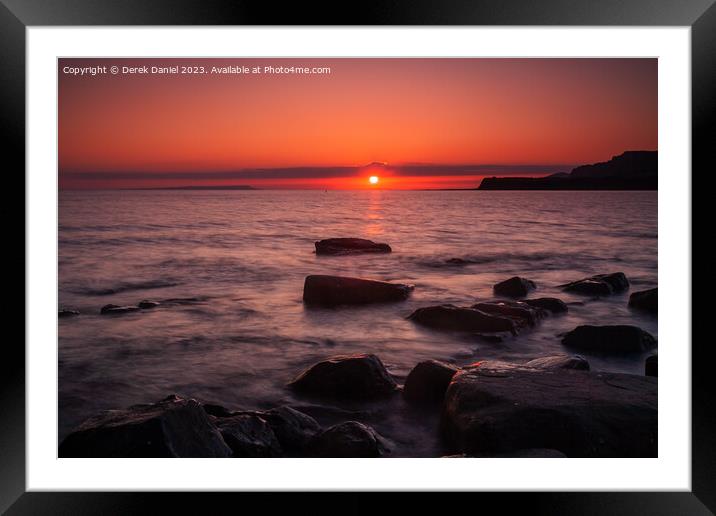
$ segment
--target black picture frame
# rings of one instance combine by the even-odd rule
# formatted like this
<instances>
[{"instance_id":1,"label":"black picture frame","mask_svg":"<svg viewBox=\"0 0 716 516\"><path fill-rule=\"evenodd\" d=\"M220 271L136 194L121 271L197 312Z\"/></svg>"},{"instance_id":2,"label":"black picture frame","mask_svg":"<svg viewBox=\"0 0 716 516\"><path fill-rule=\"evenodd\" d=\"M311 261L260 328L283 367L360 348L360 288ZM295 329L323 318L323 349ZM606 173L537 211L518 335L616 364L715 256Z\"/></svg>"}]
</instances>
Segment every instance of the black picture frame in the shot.
<instances>
[{"instance_id":1,"label":"black picture frame","mask_svg":"<svg viewBox=\"0 0 716 516\"><path fill-rule=\"evenodd\" d=\"M716 94L716 7L713 0L540 0L507 0L392 1L357 3L285 3L218 0L118 0L101 2L90 0L0 0L0 59L3 125L6 130L2 143L4 164L7 170L5 188L18 202L24 202L25 180L17 171L25 169L25 48L26 28L34 26L143 25L514 25L687 26L691 28L692 118L692 171L707 173L714 156L714 98ZM517 510L540 514L711 514L716 512L716 409L712 394L716 392L709 341L692 342L692 492L478 493L451 496L452 510ZM2 344L0 406L0 510L13 514L144 513L152 510L150 503L159 501L165 513L177 507L178 512L205 511L219 500L233 504L235 495L250 498L251 505L275 503L274 494L196 494L77 493L25 492L25 350L19 338L8 339ZM348 493L338 501L328 501L325 492L296 495L292 509L311 507L315 513L321 506L338 513L370 512L383 501L375 494ZM8 202L2 205L3 220L11 222L5 229L14 239L8 271L20 269L25 262L25 233L16 222L20 208ZM5 295L2 300L3 313L17 319L18 298ZM20 274L9 272L7 281L20 291ZM427 509L423 494L413 494L411 500Z\"/></svg>"}]
</instances>

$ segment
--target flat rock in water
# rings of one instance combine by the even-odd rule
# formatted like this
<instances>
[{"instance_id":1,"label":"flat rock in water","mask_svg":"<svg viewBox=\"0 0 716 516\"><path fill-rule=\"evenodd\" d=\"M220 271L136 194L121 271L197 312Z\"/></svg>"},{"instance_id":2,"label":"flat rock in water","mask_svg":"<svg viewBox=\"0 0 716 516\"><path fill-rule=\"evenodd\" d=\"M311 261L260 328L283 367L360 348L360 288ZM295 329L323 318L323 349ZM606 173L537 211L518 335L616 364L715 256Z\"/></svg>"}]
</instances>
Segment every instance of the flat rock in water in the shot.
<instances>
[{"instance_id":1,"label":"flat rock in water","mask_svg":"<svg viewBox=\"0 0 716 516\"><path fill-rule=\"evenodd\" d=\"M568 305L561 300L557 298L547 297L542 298L526 299L522 301L531 306L543 309L548 311L554 314L559 313L566 313L568 310Z\"/></svg>"},{"instance_id":2,"label":"flat rock in water","mask_svg":"<svg viewBox=\"0 0 716 516\"><path fill-rule=\"evenodd\" d=\"M572 369L589 371L590 367L588 361L584 358L578 355L556 355L552 356L549 356L537 358L529 361L524 364L526 367L530 367L542 369Z\"/></svg>"},{"instance_id":3,"label":"flat rock in water","mask_svg":"<svg viewBox=\"0 0 716 516\"><path fill-rule=\"evenodd\" d=\"M645 361L645 375L647 376L658 377L658 355L654 354L647 357Z\"/></svg>"},{"instance_id":4,"label":"flat rock in water","mask_svg":"<svg viewBox=\"0 0 716 516\"><path fill-rule=\"evenodd\" d=\"M566 333L562 339L562 344L567 347L585 352L611 354L638 352L649 350L656 346L656 340L652 335L638 327L630 325L610 325L602 326L582 325Z\"/></svg>"},{"instance_id":5,"label":"flat rock in water","mask_svg":"<svg viewBox=\"0 0 716 516\"><path fill-rule=\"evenodd\" d=\"M226 444L231 448L233 457L278 457L283 453L279 442L271 427L262 417L252 414L237 414L217 419L216 423Z\"/></svg>"},{"instance_id":6,"label":"flat rock in water","mask_svg":"<svg viewBox=\"0 0 716 516\"><path fill-rule=\"evenodd\" d=\"M374 303L403 301L408 298L414 286L402 284L348 277L321 275L310 275L305 278L303 300L305 304L331 307L343 305L358 305Z\"/></svg>"},{"instance_id":7,"label":"flat rock in water","mask_svg":"<svg viewBox=\"0 0 716 516\"><path fill-rule=\"evenodd\" d=\"M501 316L511 319L517 327L523 327L527 326L531 327L535 326L537 322L549 313L545 310L541 309L520 301L492 301L490 302L483 302L472 305L472 308L489 314Z\"/></svg>"},{"instance_id":8,"label":"flat rock in water","mask_svg":"<svg viewBox=\"0 0 716 516\"><path fill-rule=\"evenodd\" d=\"M516 333L516 326L513 320L506 317L494 315L472 308L457 307L447 304L416 309L408 318L417 323L431 328L441 330L483 332L507 332Z\"/></svg>"},{"instance_id":9,"label":"flat rock in water","mask_svg":"<svg viewBox=\"0 0 716 516\"><path fill-rule=\"evenodd\" d=\"M160 303L158 302L146 300L143 300L139 302L137 306L141 309L149 309L154 308L160 305Z\"/></svg>"},{"instance_id":10,"label":"flat rock in water","mask_svg":"<svg viewBox=\"0 0 716 516\"><path fill-rule=\"evenodd\" d=\"M364 400L375 399L392 395L398 388L396 382L388 372L379 358L371 353L345 356L336 356L315 364L295 378L289 385L295 391L325 398Z\"/></svg>"},{"instance_id":11,"label":"flat rock in water","mask_svg":"<svg viewBox=\"0 0 716 516\"><path fill-rule=\"evenodd\" d=\"M382 243L377 243L370 240L357 238L331 238L315 242L316 255L343 255L369 253L390 253L392 250L388 244Z\"/></svg>"},{"instance_id":12,"label":"flat rock in water","mask_svg":"<svg viewBox=\"0 0 716 516\"><path fill-rule=\"evenodd\" d=\"M77 316L81 313L80 312L75 310L69 310L65 309L63 310L59 310L58 313L58 317L60 318L64 318Z\"/></svg>"},{"instance_id":13,"label":"flat rock in water","mask_svg":"<svg viewBox=\"0 0 716 516\"><path fill-rule=\"evenodd\" d=\"M651 377L614 373L588 372L569 369L544 370L503 363L482 362L478 366L462 370L455 375L447 391L442 416L442 431L453 452L484 456L492 456L530 449L555 449L570 457L657 457L657 380Z\"/></svg>"},{"instance_id":14,"label":"flat rock in water","mask_svg":"<svg viewBox=\"0 0 716 516\"><path fill-rule=\"evenodd\" d=\"M369 426L356 421L347 421L333 426L316 435L309 445L309 455L315 457L362 458L369 458L382 457L390 452L387 442Z\"/></svg>"},{"instance_id":15,"label":"flat rock in water","mask_svg":"<svg viewBox=\"0 0 716 516\"><path fill-rule=\"evenodd\" d=\"M411 370L406 379L403 390L403 395L405 399L411 402L422 403L442 403L445 393L450 382L455 373L460 369L456 366L435 360L428 360L419 363Z\"/></svg>"},{"instance_id":16,"label":"flat rock in water","mask_svg":"<svg viewBox=\"0 0 716 516\"><path fill-rule=\"evenodd\" d=\"M59 447L59 457L227 457L231 455L231 451L198 402L192 399L185 399L175 396L171 396L157 403L133 406L123 410L111 410L86 420L63 440Z\"/></svg>"},{"instance_id":17,"label":"flat rock in water","mask_svg":"<svg viewBox=\"0 0 716 516\"><path fill-rule=\"evenodd\" d=\"M494 285L493 289L496 295L517 298L526 296L528 293L536 288L535 282L527 279L515 276L506 280L505 280Z\"/></svg>"},{"instance_id":18,"label":"flat rock in water","mask_svg":"<svg viewBox=\"0 0 716 516\"><path fill-rule=\"evenodd\" d=\"M658 311L658 288L654 288L643 291L635 292L630 295L628 306L631 308L644 311L652 314L657 315Z\"/></svg>"},{"instance_id":19,"label":"flat rock in water","mask_svg":"<svg viewBox=\"0 0 716 516\"><path fill-rule=\"evenodd\" d=\"M585 295L602 296L606 296L626 291L629 287L629 281L623 272L616 272L614 273L597 275L562 285L561 288L565 291Z\"/></svg>"},{"instance_id":20,"label":"flat rock in water","mask_svg":"<svg viewBox=\"0 0 716 516\"><path fill-rule=\"evenodd\" d=\"M138 311L141 309L137 306L120 306L112 304L109 304L102 307L99 314L106 315L116 315Z\"/></svg>"}]
</instances>

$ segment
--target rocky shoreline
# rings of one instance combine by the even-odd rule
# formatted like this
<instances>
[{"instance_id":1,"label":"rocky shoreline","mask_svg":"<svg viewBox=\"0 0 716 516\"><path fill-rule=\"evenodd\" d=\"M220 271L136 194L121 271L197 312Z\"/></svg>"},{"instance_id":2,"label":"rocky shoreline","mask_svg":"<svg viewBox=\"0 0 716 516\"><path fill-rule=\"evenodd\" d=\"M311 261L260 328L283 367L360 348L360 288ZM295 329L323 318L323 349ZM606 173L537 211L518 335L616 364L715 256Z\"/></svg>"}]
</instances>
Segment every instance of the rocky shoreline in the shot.
<instances>
[{"instance_id":1,"label":"rocky shoreline","mask_svg":"<svg viewBox=\"0 0 716 516\"><path fill-rule=\"evenodd\" d=\"M417 408L440 423L426 439L438 439L446 457L657 457L657 354L646 357L643 375L594 371L584 357L570 353L579 352L617 356L656 349L657 339L639 327L626 325L581 325L559 336L565 353L541 357L518 364L493 360L477 361L461 367L436 360L425 360L415 365L401 385L375 353L329 356L286 380L286 389L299 398L316 399L339 408L346 403L378 403L382 400ZM365 421L349 417L325 426L297 406L281 405L263 411L227 407L173 394L157 402L102 412L81 423L59 444L59 457L393 457L394 444ZM555 297L528 297L541 288L535 281L516 276L494 284L495 298L458 306L448 304L419 307L407 318L416 325L437 331L478 336L488 341L514 337L569 311L567 303ZM411 297L414 285L340 276L312 275L305 278L303 300L308 309L315 306L350 311L350 306L377 303L399 303ZM596 299L627 291L630 285L625 273L616 272L587 277L559 286L563 291ZM391 253L390 246L361 239L339 238L316 242L316 253L337 256L367 253ZM144 300L129 306L104 305L98 313L113 316L202 301L195 299ZM631 293L628 308L657 315L657 288ZM76 310L61 309L57 316L63 318L81 316Z\"/></svg>"}]
</instances>

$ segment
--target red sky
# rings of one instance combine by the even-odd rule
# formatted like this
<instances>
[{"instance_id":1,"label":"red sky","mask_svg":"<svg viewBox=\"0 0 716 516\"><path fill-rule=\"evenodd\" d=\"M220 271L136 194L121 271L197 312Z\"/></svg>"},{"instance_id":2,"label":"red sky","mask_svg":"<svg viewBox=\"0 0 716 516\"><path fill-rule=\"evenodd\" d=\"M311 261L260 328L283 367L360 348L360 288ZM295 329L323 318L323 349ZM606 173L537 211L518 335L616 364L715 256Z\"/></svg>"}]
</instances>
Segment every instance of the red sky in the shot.
<instances>
[{"instance_id":1,"label":"red sky","mask_svg":"<svg viewBox=\"0 0 716 516\"><path fill-rule=\"evenodd\" d=\"M383 188L455 188L476 186L484 175L540 175L569 170L575 165L606 160L626 150L657 150L657 59L269 59L59 59L59 179L61 188L136 188L166 186L243 184L261 187L308 188L368 188L368 175L380 175ZM326 74L211 74L211 66L298 66L331 68ZM122 66L205 66L205 74L122 74ZM69 67L107 66L107 73L81 76L63 72ZM384 167L364 168L371 162L388 163ZM112 65L120 67L119 75L108 73Z\"/></svg>"}]
</instances>

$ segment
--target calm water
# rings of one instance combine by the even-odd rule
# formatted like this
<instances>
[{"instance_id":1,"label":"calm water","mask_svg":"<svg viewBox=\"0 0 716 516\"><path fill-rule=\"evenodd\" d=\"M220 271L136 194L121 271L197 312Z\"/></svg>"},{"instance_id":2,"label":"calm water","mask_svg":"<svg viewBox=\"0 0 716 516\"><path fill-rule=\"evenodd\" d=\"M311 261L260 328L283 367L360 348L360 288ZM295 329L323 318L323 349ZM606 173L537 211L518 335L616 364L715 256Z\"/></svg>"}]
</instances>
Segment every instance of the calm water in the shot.
<instances>
[{"instance_id":1,"label":"calm water","mask_svg":"<svg viewBox=\"0 0 716 516\"><path fill-rule=\"evenodd\" d=\"M516 362L563 351L558 335L580 324L636 324L657 336L657 318L633 313L626 306L628 294L592 301L560 292L555 285L597 273L625 271L635 291L657 285L657 192L498 192L460 191L420 192L380 191L110 191L104 192L61 192L59 211L59 307L80 310L82 316L59 320L59 438L96 411L155 401L173 392L233 408L265 408L285 403L302 408L325 424L347 419L366 421L395 443L395 455L432 455L440 452L437 440L424 437L437 423L435 417L406 407L399 398L378 404L331 404L295 397L283 386L304 368L332 354L375 352L395 376L402 380L417 362L433 357L463 365L486 357ZM483 343L465 335L440 333L417 327L405 318L416 308L439 303L469 304L492 297L493 283L520 274L539 283L533 297L555 295L571 303L569 315L548 318L535 329L498 344ZM304 276L317 273L356 276L416 284L415 291L408 302L355 308L306 309L301 301ZM319 258L313 253L315 240L353 235L391 244L393 254ZM99 309L108 302L120 305L169 298L199 298L198 302L112 317L99 315ZM587 356L593 369L643 373L643 355L609 359ZM474 262L461 267L445 263L452 257Z\"/></svg>"}]
</instances>

